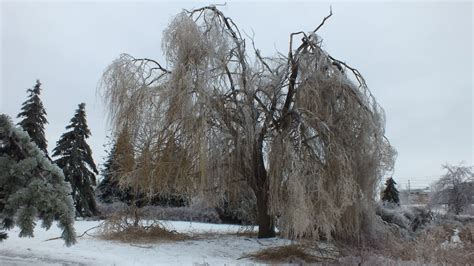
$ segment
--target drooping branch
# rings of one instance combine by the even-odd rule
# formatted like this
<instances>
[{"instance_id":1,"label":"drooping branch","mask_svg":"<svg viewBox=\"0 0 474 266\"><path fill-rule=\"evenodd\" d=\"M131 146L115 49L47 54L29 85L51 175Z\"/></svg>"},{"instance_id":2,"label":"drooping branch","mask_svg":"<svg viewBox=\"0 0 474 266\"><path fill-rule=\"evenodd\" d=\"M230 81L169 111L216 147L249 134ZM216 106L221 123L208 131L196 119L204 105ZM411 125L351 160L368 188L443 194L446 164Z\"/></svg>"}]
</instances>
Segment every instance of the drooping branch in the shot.
<instances>
[{"instance_id":1,"label":"drooping branch","mask_svg":"<svg viewBox=\"0 0 474 266\"><path fill-rule=\"evenodd\" d=\"M143 79L148 82L146 82L146 86L149 86L158 81L166 75L172 73L168 69L164 68L161 64L156 61L152 59L146 58L135 58L131 57L134 58L130 61L137 64L141 67L147 67L148 69L148 75ZM149 78L153 76L154 71L158 71L161 72L150 81L148 81ZM150 67L149 64L151 63L155 65L154 67Z\"/></svg>"},{"instance_id":2,"label":"drooping branch","mask_svg":"<svg viewBox=\"0 0 474 266\"><path fill-rule=\"evenodd\" d=\"M316 34L332 15L332 10L309 35L302 31L291 33L288 54L264 58L251 37L254 57L248 57L244 40L237 25L213 5L180 13L165 31L163 45L171 70L162 68L158 63L146 58L131 62L126 58L114 65L108 77L110 111L119 118L114 123L127 122L132 131L131 140L140 161L134 171L138 186L147 191L175 187L177 191L197 192L212 204L240 200L244 194L252 207L258 201L261 222L270 229L274 215L279 217L279 228L287 237L354 236L360 233L362 215L369 215L368 207L374 195L377 181L393 164L394 152L384 136L384 112L377 104L359 71L332 57L322 49L322 39ZM167 165L175 165L182 173L177 177L162 170ZM170 157L169 143L173 143L180 152ZM301 37L301 42L294 48L296 37ZM359 84L354 84L352 74Z\"/></svg>"},{"instance_id":3,"label":"drooping branch","mask_svg":"<svg viewBox=\"0 0 474 266\"><path fill-rule=\"evenodd\" d=\"M166 73L170 73L172 72L166 69L167 68L162 67L162 65L156 61L152 59L146 58L134 58L133 57L132 62L142 62L149 63L149 62L153 63L158 67L150 68L152 69L161 70L161 71Z\"/></svg>"}]
</instances>

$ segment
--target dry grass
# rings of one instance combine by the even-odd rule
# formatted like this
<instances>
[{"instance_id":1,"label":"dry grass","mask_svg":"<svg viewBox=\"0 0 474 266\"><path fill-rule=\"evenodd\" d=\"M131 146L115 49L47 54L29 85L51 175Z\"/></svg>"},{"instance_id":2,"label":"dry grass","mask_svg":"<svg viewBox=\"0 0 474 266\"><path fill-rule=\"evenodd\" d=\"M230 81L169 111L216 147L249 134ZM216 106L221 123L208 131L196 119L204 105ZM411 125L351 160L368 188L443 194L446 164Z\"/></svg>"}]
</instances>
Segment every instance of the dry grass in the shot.
<instances>
[{"instance_id":1,"label":"dry grass","mask_svg":"<svg viewBox=\"0 0 474 266\"><path fill-rule=\"evenodd\" d=\"M336 257L333 250L326 250L305 245L301 244L294 244L290 245L267 248L254 253L248 254L242 258L249 258L254 260L260 262L275 264L285 263L298 264L306 263L327 262L327 263L336 262Z\"/></svg>"},{"instance_id":2,"label":"dry grass","mask_svg":"<svg viewBox=\"0 0 474 266\"><path fill-rule=\"evenodd\" d=\"M474 223L470 223L462 227L459 234L461 241L463 241L465 243L469 243L472 245L474 245Z\"/></svg>"},{"instance_id":3,"label":"dry grass","mask_svg":"<svg viewBox=\"0 0 474 266\"><path fill-rule=\"evenodd\" d=\"M191 239L188 235L176 232L175 230L168 230L162 223L157 221L147 224L140 223L139 225L134 225L129 222L127 216L115 216L107 220L104 224L101 229L100 237L106 240L113 240L128 243L143 243L168 242L181 241Z\"/></svg>"},{"instance_id":4,"label":"dry grass","mask_svg":"<svg viewBox=\"0 0 474 266\"><path fill-rule=\"evenodd\" d=\"M473 239L474 231L474 223L463 224L446 222L442 224L431 226L421 231L411 238L402 236L397 237L393 236L378 240L380 243L373 243L369 246L361 247L357 247L345 245L341 245L341 249L345 256L339 261L342 263L350 257L354 258L363 265L370 265L370 262L379 261L383 258L387 259L387 262L400 263L432 264L455 265L471 265L474 261L474 243ZM459 230L459 236L462 243L457 245L450 242L456 228Z\"/></svg>"},{"instance_id":5,"label":"dry grass","mask_svg":"<svg viewBox=\"0 0 474 266\"><path fill-rule=\"evenodd\" d=\"M147 243L167 241L181 241L189 239L189 237L183 234L178 233L174 231L170 231L160 226L156 226L156 225L148 228L137 226L139 227L132 227L122 230L124 231L109 232L102 234L102 238L109 240L115 240L127 243Z\"/></svg>"},{"instance_id":6,"label":"dry grass","mask_svg":"<svg viewBox=\"0 0 474 266\"><path fill-rule=\"evenodd\" d=\"M425 234L420 235L414 240L418 243L417 248L423 260L429 262L438 262L450 264L459 264L466 265L474 263L474 243L472 239L472 236L474 232L474 223L463 225L446 224L441 226L436 226L427 230ZM446 247L443 247L443 243L448 242L453 234L455 228L459 229L459 235L462 245Z\"/></svg>"},{"instance_id":7,"label":"dry grass","mask_svg":"<svg viewBox=\"0 0 474 266\"><path fill-rule=\"evenodd\" d=\"M463 265L471 265L474 261L474 223L464 224L466 225L446 223L445 224L433 226L422 231L412 239L407 238L402 236L398 237L386 238L384 243L372 243L368 246L346 245L338 245L337 249L322 249L309 242L269 248L261 250L243 257L252 259L258 262L273 264L309 264L314 263L333 264L352 265L356 264L361 265L418 265L422 264ZM459 231L459 236L463 245L448 245L442 244L449 242L456 227Z\"/></svg>"}]
</instances>

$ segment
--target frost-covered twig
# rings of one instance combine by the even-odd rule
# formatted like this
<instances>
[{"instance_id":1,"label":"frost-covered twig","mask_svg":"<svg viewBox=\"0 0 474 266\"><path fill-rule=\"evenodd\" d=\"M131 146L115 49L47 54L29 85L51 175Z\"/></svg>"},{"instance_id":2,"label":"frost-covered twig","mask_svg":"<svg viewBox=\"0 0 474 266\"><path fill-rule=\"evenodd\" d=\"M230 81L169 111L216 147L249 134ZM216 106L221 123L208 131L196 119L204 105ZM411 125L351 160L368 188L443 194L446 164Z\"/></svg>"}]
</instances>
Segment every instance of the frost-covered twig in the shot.
<instances>
[{"instance_id":1,"label":"frost-covered twig","mask_svg":"<svg viewBox=\"0 0 474 266\"><path fill-rule=\"evenodd\" d=\"M88 232L94 229L99 228L105 223L103 221L102 223L96 226L90 228L85 231L80 235L75 238L80 238L84 236L85 235L87 235L93 237L95 237L89 234L88 233ZM61 237L53 237L55 238L50 238L43 241L47 242L46 241L58 240L63 238Z\"/></svg>"}]
</instances>

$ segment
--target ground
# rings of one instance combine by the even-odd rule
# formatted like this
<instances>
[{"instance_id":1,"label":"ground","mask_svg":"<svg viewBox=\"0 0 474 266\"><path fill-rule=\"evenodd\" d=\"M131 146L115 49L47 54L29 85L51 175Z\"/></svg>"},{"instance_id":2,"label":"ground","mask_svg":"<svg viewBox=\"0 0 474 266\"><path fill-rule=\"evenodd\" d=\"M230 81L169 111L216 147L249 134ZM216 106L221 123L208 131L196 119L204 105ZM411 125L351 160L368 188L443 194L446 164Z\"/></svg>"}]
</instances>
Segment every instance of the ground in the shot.
<instances>
[{"instance_id":1,"label":"ground","mask_svg":"<svg viewBox=\"0 0 474 266\"><path fill-rule=\"evenodd\" d=\"M47 231L37 225L34 238L18 238L19 228L9 231L9 238L0 243L0 266L19 265L237 265L252 265L257 262L250 259L250 254L262 251L274 251L269 260L258 257L268 263L278 262L298 264L302 262L291 247L297 247L300 243L280 238L257 239L255 234L241 233L242 227L234 225L173 221L162 222L167 229L186 234L188 240L172 240L154 239L150 242L138 242L127 239L127 243L102 239L99 229L90 229L99 226L102 221L76 221L75 226L78 237L78 243L70 247L66 247L61 239L57 239L61 231L55 224ZM328 262L346 265L419 265L434 262L449 265L470 265L474 258L473 245L474 228L471 223L462 224L457 222L431 226L416 236L416 244L394 242L391 246L398 248L391 250L382 249L377 251L349 247L344 252L334 251L336 246L319 241L316 248L306 253Z\"/></svg>"},{"instance_id":2,"label":"ground","mask_svg":"<svg viewBox=\"0 0 474 266\"><path fill-rule=\"evenodd\" d=\"M242 256L269 247L291 244L291 241L278 238L264 239L258 239L254 237L234 235L242 228L232 225L210 224L188 222L165 222L166 226L180 232L192 235L203 235L207 236L196 240L190 240L174 242L166 242L134 244L105 240L89 235L78 238L78 244L66 248L62 240L45 240L60 236L60 229L54 224L48 232L39 226L36 227L34 238L18 238L19 229L15 228L9 232L9 238L0 244L0 265L7 265L150 265L201 265L248 264L253 262ZM99 225L100 221L76 221L75 226L78 236L89 228ZM98 233L95 229L88 232L93 235Z\"/></svg>"}]
</instances>

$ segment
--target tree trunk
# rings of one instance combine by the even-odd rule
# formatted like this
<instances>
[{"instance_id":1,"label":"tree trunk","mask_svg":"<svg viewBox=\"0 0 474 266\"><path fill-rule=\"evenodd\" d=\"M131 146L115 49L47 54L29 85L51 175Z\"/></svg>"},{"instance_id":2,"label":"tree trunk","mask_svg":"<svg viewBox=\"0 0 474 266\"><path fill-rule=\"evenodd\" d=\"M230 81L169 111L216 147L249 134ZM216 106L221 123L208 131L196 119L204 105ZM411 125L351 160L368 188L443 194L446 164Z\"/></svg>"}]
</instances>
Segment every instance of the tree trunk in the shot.
<instances>
[{"instance_id":1,"label":"tree trunk","mask_svg":"<svg viewBox=\"0 0 474 266\"><path fill-rule=\"evenodd\" d=\"M268 195L267 193L263 194L257 194L257 217L259 229L258 234L258 238L268 238L275 237L275 229L272 216L268 214Z\"/></svg>"},{"instance_id":2,"label":"tree trunk","mask_svg":"<svg viewBox=\"0 0 474 266\"><path fill-rule=\"evenodd\" d=\"M134 227L138 227L139 226L140 216L139 218L138 208L135 206L133 210L134 221L133 224Z\"/></svg>"},{"instance_id":3,"label":"tree trunk","mask_svg":"<svg viewBox=\"0 0 474 266\"><path fill-rule=\"evenodd\" d=\"M273 217L269 213L269 201L268 194L269 186L267 178L267 172L265 168L263 156L263 136L261 135L257 142L255 146L254 155L254 164L253 171L254 181L252 185L257 201L257 222L259 227L258 238L266 238L275 237L275 229L273 221Z\"/></svg>"},{"instance_id":4,"label":"tree trunk","mask_svg":"<svg viewBox=\"0 0 474 266\"><path fill-rule=\"evenodd\" d=\"M139 225L140 218L139 214L139 210L137 200L135 196L134 197L131 206L132 206L132 210L131 210L133 218L133 225L134 227L138 227Z\"/></svg>"},{"instance_id":5,"label":"tree trunk","mask_svg":"<svg viewBox=\"0 0 474 266\"><path fill-rule=\"evenodd\" d=\"M99 209L98 209L96 201L95 202L94 192L92 189L92 188L89 184L88 191L89 195L88 200L89 201L88 203L92 216L98 216L100 213Z\"/></svg>"}]
</instances>

